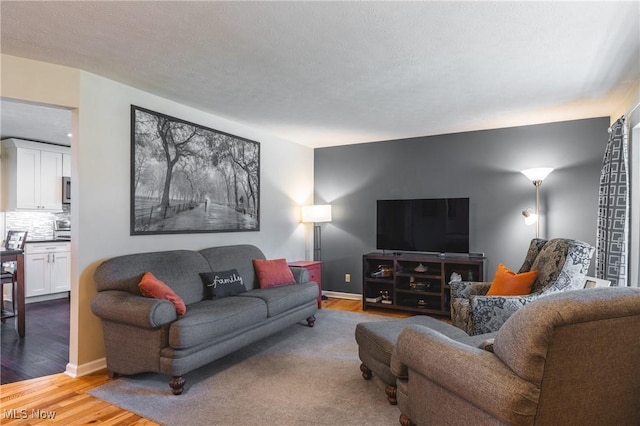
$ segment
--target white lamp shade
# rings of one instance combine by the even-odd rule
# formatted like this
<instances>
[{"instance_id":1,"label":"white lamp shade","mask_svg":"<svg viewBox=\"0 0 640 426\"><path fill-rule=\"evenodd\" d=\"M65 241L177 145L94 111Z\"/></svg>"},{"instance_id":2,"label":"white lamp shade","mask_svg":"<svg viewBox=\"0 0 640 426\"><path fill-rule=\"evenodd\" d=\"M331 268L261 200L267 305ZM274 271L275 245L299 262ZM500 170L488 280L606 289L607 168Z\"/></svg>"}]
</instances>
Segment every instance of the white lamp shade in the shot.
<instances>
[{"instance_id":1,"label":"white lamp shade","mask_svg":"<svg viewBox=\"0 0 640 426\"><path fill-rule=\"evenodd\" d=\"M533 182L540 181L544 180L554 169L552 168L544 167L542 168L533 168L522 170L521 173L525 175L527 178Z\"/></svg>"},{"instance_id":2,"label":"white lamp shade","mask_svg":"<svg viewBox=\"0 0 640 426\"><path fill-rule=\"evenodd\" d=\"M309 206L302 206L302 222L307 223L330 222L332 219L331 205L311 205Z\"/></svg>"}]
</instances>

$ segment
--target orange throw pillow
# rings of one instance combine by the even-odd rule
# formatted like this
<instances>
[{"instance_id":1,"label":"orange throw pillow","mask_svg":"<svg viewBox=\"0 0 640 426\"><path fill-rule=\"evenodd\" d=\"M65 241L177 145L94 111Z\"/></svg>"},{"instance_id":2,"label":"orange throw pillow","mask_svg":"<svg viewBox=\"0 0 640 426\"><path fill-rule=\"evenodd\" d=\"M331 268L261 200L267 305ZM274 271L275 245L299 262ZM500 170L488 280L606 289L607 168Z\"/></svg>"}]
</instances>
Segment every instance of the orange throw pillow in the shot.
<instances>
[{"instance_id":1,"label":"orange throw pillow","mask_svg":"<svg viewBox=\"0 0 640 426\"><path fill-rule=\"evenodd\" d=\"M538 275L538 271L531 271L517 274L510 270L504 264L499 264L496 271L493 281L487 293L488 296L494 296L498 295L507 296L525 295L529 294L534 283Z\"/></svg>"},{"instance_id":2,"label":"orange throw pillow","mask_svg":"<svg viewBox=\"0 0 640 426\"><path fill-rule=\"evenodd\" d=\"M157 278L150 272L145 272L138 286L143 296L148 297L167 300L173 303L174 306L178 315L184 315L186 312L186 306L182 298L175 293L167 284Z\"/></svg>"},{"instance_id":3,"label":"orange throw pillow","mask_svg":"<svg viewBox=\"0 0 640 426\"><path fill-rule=\"evenodd\" d=\"M254 268L258 277L260 288L268 288L291 284L295 284L295 279L285 259L266 260L260 259L253 259Z\"/></svg>"}]
</instances>

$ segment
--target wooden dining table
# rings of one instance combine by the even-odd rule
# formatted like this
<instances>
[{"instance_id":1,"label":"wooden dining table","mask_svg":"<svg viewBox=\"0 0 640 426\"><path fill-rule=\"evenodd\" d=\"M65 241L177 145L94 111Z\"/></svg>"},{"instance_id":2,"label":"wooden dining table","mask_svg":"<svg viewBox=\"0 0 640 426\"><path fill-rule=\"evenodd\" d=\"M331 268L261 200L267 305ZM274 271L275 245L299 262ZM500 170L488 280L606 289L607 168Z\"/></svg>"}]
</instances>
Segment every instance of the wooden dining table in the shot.
<instances>
[{"instance_id":1,"label":"wooden dining table","mask_svg":"<svg viewBox=\"0 0 640 426\"><path fill-rule=\"evenodd\" d=\"M0 260L2 263L7 262L16 262L17 266L16 272L17 274L17 295L13 293L12 297L16 297L17 305L17 330L21 339L25 336L25 291L24 268L24 255L23 250L17 249L12 249L0 248Z\"/></svg>"}]
</instances>

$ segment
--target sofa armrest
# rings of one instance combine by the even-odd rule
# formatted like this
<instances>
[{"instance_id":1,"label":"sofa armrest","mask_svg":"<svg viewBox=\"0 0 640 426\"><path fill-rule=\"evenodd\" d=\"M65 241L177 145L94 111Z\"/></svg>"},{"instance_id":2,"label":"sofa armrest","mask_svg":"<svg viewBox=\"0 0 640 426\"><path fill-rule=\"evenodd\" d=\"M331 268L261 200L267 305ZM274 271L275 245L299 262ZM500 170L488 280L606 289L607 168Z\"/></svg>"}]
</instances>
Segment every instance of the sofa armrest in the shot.
<instances>
[{"instance_id":1,"label":"sofa armrest","mask_svg":"<svg viewBox=\"0 0 640 426\"><path fill-rule=\"evenodd\" d=\"M100 291L91 299L91 309L93 313L101 319L150 329L155 328L174 321L178 318L174 305L170 302L166 300L150 298L137 295L124 291L114 290Z\"/></svg>"},{"instance_id":2,"label":"sofa armrest","mask_svg":"<svg viewBox=\"0 0 640 426\"><path fill-rule=\"evenodd\" d=\"M302 267L297 267L291 266L289 267L293 274L294 278L296 281L296 283L304 283L309 282L309 273L307 269Z\"/></svg>"},{"instance_id":3,"label":"sofa armrest","mask_svg":"<svg viewBox=\"0 0 640 426\"><path fill-rule=\"evenodd\" d=\"M413 325L405 328L399 336L393 356L398 358L391 363L396 366L404 364L409 371L409 381L421 379L414 376L414 372L501 420L512 423L523 419L514 416L530 417L535 413L539 396L539 389L533 384L519 377L491 352L455 341L438 332L423 326ZM410 398L423 398L426 403L431 397L427 395L410 395Z\"/></svg>"}]
</instances>

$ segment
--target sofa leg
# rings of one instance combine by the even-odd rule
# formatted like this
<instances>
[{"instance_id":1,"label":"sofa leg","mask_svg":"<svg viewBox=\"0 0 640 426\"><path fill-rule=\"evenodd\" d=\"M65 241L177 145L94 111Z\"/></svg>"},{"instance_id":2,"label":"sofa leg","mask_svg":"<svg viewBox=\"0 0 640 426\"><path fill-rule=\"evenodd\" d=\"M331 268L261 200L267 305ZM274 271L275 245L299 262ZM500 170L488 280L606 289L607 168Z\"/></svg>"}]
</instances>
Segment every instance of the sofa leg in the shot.
<instances>
[{"instance_id":1,"label":"sofa leg","mask_svg":"<svg viewBox=\"0 0 640 426\"><path fill-rule=\"evenodd\" d=\"M186 379L182 376L173 376L170 381L169 384L172 389L172 393L175 395L180 395L183 393L185 382L186 384Z\"/></svg>"},{"instance_id":2,"label":"sofa leg","mask_svg":"<svg viewBox=\"0 0 640 426\"><path fill-rule=\"evenodd\" d=\"M387 396L388 402L392 405L397 405L397 387L395 386L386 386L385 388L385 392Z\"/></svg>"},{"instance_id":3,"label":"sofa leg","mask_svg":"<svg viewBox=\"0 0 640 426\"><path fill-rule=\"evenodd\" d=\"M312 315L306 319L308 326L309 327L313 327L315 323L316 319L314 315Z\"/></svg>"},{"instance_id":4,"label":"sofa leg","mask_svg":"<svg viewBox=\"0 0 640 426\"><path fill-rule=\"evenodd\" d=\"M119 377L119 374L116 372L111 370L107 370L108 377L111 379L115 379Z\"/></svg>"},{"instance_id":5,"label":"sofa leg","mask_svg":"<svg viewBox=\"0 0 640 426\"><path fill-rule=\"evenodd\" d=\"M363 378L366 380L370 380L372 377L372 372L363 362L360 366L360 370L362 373Z\"/></svg>"},{"instance_id":6,"label":"sofa leg","mask_svg":"<svg viewBox=\"0 0 640 426\"><path fill-rule=\"evenodd\" d=\"M404 414L401 414L399 420L400 424L403 426L415 426L414 424L409 417Z\"/></svg>"}]
</instances>

